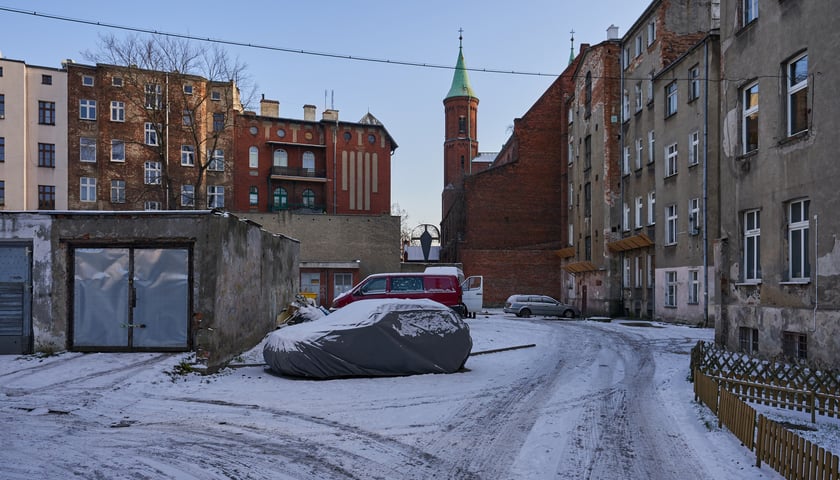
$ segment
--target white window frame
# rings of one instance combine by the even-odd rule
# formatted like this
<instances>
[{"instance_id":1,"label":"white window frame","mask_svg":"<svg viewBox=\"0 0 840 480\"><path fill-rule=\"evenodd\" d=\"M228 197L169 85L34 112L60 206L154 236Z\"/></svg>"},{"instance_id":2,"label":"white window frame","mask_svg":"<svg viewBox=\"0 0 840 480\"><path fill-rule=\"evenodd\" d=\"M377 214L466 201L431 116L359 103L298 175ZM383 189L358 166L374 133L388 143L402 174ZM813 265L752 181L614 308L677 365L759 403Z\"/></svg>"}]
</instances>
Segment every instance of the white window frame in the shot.
<instances>
[{"instance_id":1,"label":"white window frame","mask_svg":"<svg viewBox=\"0 0 840 480\"><path fill-rule=\"evenodd\" d=\"M648 211L647 222L649 226L655 225L655 205L656 201L655 197L656 195L654 190L648 193L647 203L648 205Z\"/></svg>"},{"instance_id":2,"label":"white window frame","mask_svg":"<svg viewBox=\"0 0 840 480\"><path fill-rule=\"evenodd\" d=\"M676 204L672 204L665 207L666 231L665 245L677 245L677 233L678 211Z\"/></svg>"},{"instance_id":3,"label":"white window frame","mask_svg":"<svg viewBox=\"0 0 840 480\"><path fill-rule=\"evenodd\" d=\"M622 202L623 212L623 216L622 227L625 232L631 230L630 219L630 205L626 202Z\"/></svg>"},{"instance_id":4,"label":"white window frame","mask_svg":"<svg viewBox=\"0 0 840 480\"><path fill-rule=\"evenodd\" d=\"M224 151L221 149L216 149L211 152L208 152L208 158L207 171L216 171L220 172L225 170L225 164Z\"/></svg>"},{"instance_id":5,"label":"white window frame","mask_svg":"<svg viewBox=\"0 0 840 480\"><path fill-rule=\"evenodd\" d=\"M258 168L259 164L259 149L255 146L251 146L249 149L249 168Z\"/></svg>"},{"instance_id":6,"label":"white window frame","mask_svg":"<svg viewBox=\"0 0 840 480\"><path fill-rule=\"evenodd\" d=\"M96 178L92 177L80 177L80 202L91 203L96 201Z\"/></svg>"},{"instance_id":7,"label":"white window frame","mask_svg":"<svg viewBox=\"0 0 840 480\"><path fill-rule=\"evenodd\" d=\"M665 147L666 165L666 170L665 177L668 177L676 175L678 171L678 147L677 142L669 145Z\"/></svg>"},{"instance_id":8,"label":"white window frame","mask_svg":"<svg viewBox=\"0 0 840 480\"><path fill-rule=\"evenodd\" d=\"M635 226L637 229L643 227L643 197L638 195L635 199Z\"/></svg>"},{"instance_id":9,"label":"white window frame","mask_svg":"<svg viewBox=\"0 0 840 480\"><path fill-rule=\"evenodd\" d=\"M754 209L743 212L744 239L743 252L743 281L746 283L759 283L761 279L760 248L760 238L761 234L760 221L760 209Z\"/></svg>"},{"instance_id":10,"label":"white window frame","mask_svg":"<svg viewBox=\"0 0 840 480\"><path fill-rule=\"evenodd\" d=\"M195 166L195 147L192 145L181 145L181 166Z\"/></svg>"},{"instance_id":11,"label":"white window frame","mask_svg":"<svg viewBox=\"0 0 840 480\"><path fill-rule=\"evenodd\" d=\"M655 162L655 131L651 129L648 133L648 164L651 164Z\"/></svg>"},{"instance_id":12,"label":"white window frame","mask_svg":"<svg viewBox=\"0 0 840 480\"><path fill-rule=\"evenodd\" d=\"M96 158L97 142L96 138L80 137L80 162L89 163L96 163Z\"/></svg>"},{"instance_id":13,"label":"white window frame","mask_svg":"<svg viewBox=\"0 0 840 480\"><path fill-rule=\"evenodd\" d=\"M574 243L574 224L569 222L568 227L568 245L573 247Z\"/></svg>"},{"instance_id":14,"label":"white window frame","mask_svg":"<svg viewBox=\"0 0 840 480\"><path fill-rule=\"evenodd\" d=\"M629 92L626 88L625 90L623 90L622 113L623 118L625 121L629 119L630 105Z\"/></svg>"},{"instance_id":15,"label":"white window frame","mask_svg":"<svg viewBox=\"0 0 840 480\"><path fill-rule=\"evenodd\" d=\"M652 70L649 74L648 86L647 90L648 102L649 103L654 101L654 86L655 72Z\"/></svg>"},{"instance_id":16,"label":"white window frame","mask_svg":"<svg viewBox=\"0 0 840 480\"><path fill-rule=\"evenodd\" d=\"M640 288L643 286L642 281L643 281L642 277L641 260L639 256L634 256L634 266L635 280L634 284L635 288Z\"/></svg>"},{"instance_id":17,"label":"white window frame","mask_svg":"<svg viewBox=\"0 0 840 480\"><path fill-rule=\"evenodd\" d=\"M113 122L125 122L125 103L121 101L110 101L110 120Z\"/></svg>"},{"instance_id":18,"label":"white window frame","mask_svg":"<svg viewBox=\"0 0 840 480\"><path fill-rule=\"evenodd\" d=\"M273 153L273 166L278 167L288 167L288 153L283 149L276 149Z\"/></svg>"},{"instance_id":19,"label":"white window frame","mask_svg":"<svg viewBox=\"0 0 840 480\"><path fill-rule=\"evenodd\" d=\"M183 93L186 95L192 95L193 93L193 85L189 84L184 84L183 87Z\"/></svg>"},{"instance_id":20,"label":"white window frame","mask_svg":"<svg viewBox=\"0 0 840 480\"><path fill-rule=\"evenodd\" d=\"M665 274L666 279L665 286L664 305L667 307L677 307L677 271L666 271Z\"/></svg>"},{"instance_id":21,"label":"white window frame","mask_svg":"<svg viewBox=\"0 0 840 480\"><path fill-rule=\"evenodd\" d=\"M315 162L316 162L314 153L310 151L304 151L302 157L302 165L303 169L311 172L315 172Z\"/></svg>"},{"instance_id":22,"label":"white window frame","mask_svg":"<svg viewBox=\"0 0 840 480\"><path fill-rule=\"evenodd\" d=\"M570 181L569 183L568 190L568 207L569 209L573 209L574 203L574 183Z\"/></svg>"},{"instance_id":23,"label":"white window frame","mask_svg":"<svg viewBox=\"0 0 840 480\"><path fill-rule=\"evenodd\" d=\"M181 186L181 206L195 206L195 189L194 185L189 184L185 184Z\"/></svg>"},{"instance_id":24,"label":"white window frame","mask_svg":"<svg viewBox=\"0 0 840 480\"><path fill-rule=\"evenodd\" d=\"M809 254L810 250L809 239L810 238L809 231L810 224L809 213L809 205L810 201L807 199L801 199L790 202L788 206L788 223L787 227L788 255L788 272L789 280L793 282L806 282L810 280L810 267ZM794 237L799 237L799 248L795 249ZM795 271L794 264L797 259L800 267L799 271Z\"/></svg>"},{"instance_id":25,"label":"white window frame","mask_svg":"<svg viewBox=\"0 0 840 480\"><path fill-rule=\"evenodd\" d=\"M759 12L758 8L759 0L742 0L742 9L743 15L742 19L743 23L743 27L754 21L758 19Z\"/></svg>"},{"instance_id":26,"label":"white window frame","mask_svg":"<svg viewBox=\"0 0 840 480\"><path fill-rule=\"evenodd\" d=\"M643 149L644 143L643 138L639 138L635 139L636 147L635 167L637 170L642 168Z\"/></svg>"},{"instance_id":27,"label":"white window frame","mask_svg":"<svg viewBox=\"0 0 840 480\"><path fill-rule=\"evenodd\" d=\"M147 211L157 211L161 210L161 202L157 201L144 201L144 210Z\"/></svg>"},{"instance_id":28,"label":"white window frame","mask_svg":"<svg viewBox=\"0 0 840 480\"><path fill-rule=\"evenodd\" d=\"M794 132L792 123L794 118L794 99L798 98L797 94L805 89L804 100L807 108L808 92L807 51L796 57L786 64L787 80L787 102L786 115L787 117L786 126L787 135L790 136L809 130L807 119L805 127ZM804 59L805 61L806 71L803 79L795 83L795 79L791 71L792 68L795 64Z\"/></svg>"},{"instance_id":29,"label":"white window frame","mask_svg":"<svg viewBox=\"0 0 840 480\"><path fill-rule=\"evenodd\" d=\"M112 139L111 144L110 161L124 163L126 159L126 146L125 141L121 140Z\"/></svg>"},{"instance_id":30,"label":"white window frame","mask_svg":"<svg viewBox=\"0 0 840 480\"><path fill-rule=\"evenodd\" d=\"M162 173L161 162L157 161L145 161L144 164L144 185L160 185L161 181Z\"/></svg>"},{"instance_id":31,"label":"white window frame","mask_svg":"<svg viewBox=\"0 0 840 480\"><path fill-rule=\"evenodd\" d=\"M699 131L690 132L688 140L689 146L688 165L691 166L699 164L699 158L700 154L699 149Z\"/></svg>"},{"instance_id":32,"label":"white window frame","mask_svg":"<svg viewBox=\"0 0 840 480\"><path fill-rule=\"evenodd\" d=\"M83 120L96 120L97 116L96 109L97 111L97 101L89 99L79 99L79 118Z\"/></svg>"},{"instance_id":33,"label":"white window frame","mask_svg":"<svg viewBox=\"0 0 840 480\"><path fill-rule=\"evenodd\" d=\"M150 109L162 109L162 86L159 84L146 84L144 88L145 97L144 102L145 108Z\"/></svg>"},{"instance_id":34,"label":"white window frame","mask_svg":"<svg viewBox=\"0 0 840 480\"><path fill-rule=\"evenodd\" d=\"M622 152L622 173L627 176L630 172L630 146L624 146Z\"/></svg>"},{"instance_id":35,"label":"white window frame","mask_svg":"<svg viewBox=\"0 0 840 480\"><path fill-rule=\"evenodd\" d=\"M123 78L118 76L114 76L116 77L112 77L111 84L114 87L122 87L123 85Z\"/></svg>"},{"instance_id":36,"label":"white window frame","mask_svg":"<svg viewBox=\"0 0 840 480\"><path fill-rule=\"evenodd\" d=\"M635 39L635 57L640 57L643 51L643 39L641 34L639 34Z\"/></svg>"},{"instance_id":37,"label":"white window frame","mask_svg":"<svg viewBox=\"0 0 840 480\"><path fill-rule=\"evenodd\" d=\"M700 199L696 197L689 199L688 209L689 217L689 233L692 235L698 235L700 228Z\"/></svg>"},{"instance_id":38,"label":"white window frame","mask_svg":"<svg viewBox=\"0 0 840 480\"><path fill-rule=\"evenodd\" d=\"M759 105L760 105L759 86L758 82L752 82L744 87L741 94L742 106L742 153L749 153L758 149L759 138L758 137ZM756 136L754 149L750 147L748 136L749 136L749 124L753 122L756 124ZM755 95L750 93L755 88ZM754 104L750 103L754 100Z\"/></svg>"},{"instance_id":39,"label":"white window frame","mask_svg":"<svg viewBox=\"0 0 840 480\"><path fill-rule=\"evenodd\" d=\"M154 123L150 122L144 122L144 141L145 145L152 146L159 146L157 130Z\"/></svg>"},{"instance_id":40,"label":"white window frame","mask_svg":"<svg viewBox=\"0 0 840 480\"><path fill-rule=\"evenodd\" d=\"M698 270L688 270L689 277L688 282L688 304L699 304L700 283Z\"/></svg>"},{"instance_id":41,"label":"white window frame","mask_svg":"<svg viewBox=\"0 0 840 480\"><path fill-rule=\"evenodd\" d=\"M689 88L688 99L689 102L698 99L700 95L700 86L699 71L699 67L700 66L696 65L688 69L689 84Z\"/></svg>"},{"instance_id":42,"label":"white window frame","mask_svg":"<svg viewBox=\"0 0 840 480\"><path fill-rule=\"evenodd\" d=\"M656 38L656 25L655 20L651 20L647 26L647 45L650 46L655 42Z\"/></svg>"},{"instance_id":43,"label":"white window frame","mask_svg":"<svg viewBox=\"0 0 840 480\"><path fill-rule=\"evenodd\" d=\"M646 254L646 265L645 270L646 268L647 286L649 288L653 288L655 284L654 272L653 265L653 261L654 257L650 254Z\"/></svg>"},{"instance_id":44,"label":"white window frame","mask_svg":"<svg viewBox=\"0 0 840 480\"><path fill-rule=\"evenodd\" d=\"M630 263L630 259L626 254L623 258L622 279L622 283L624 287L629 288L630 286L630 270L631 266Z\"/></svg>"},{"instance_id":45,"label":"white window frame","mask_svg":"<svg viewBox=\"0 0 840 480\"><path fill-rule=\"evenodd\" d=\"M208 185L207 192L208 208L224 208L224 187L215 185Z\"/></svg>"},{"instance_id":46,"label":"white window frame","mask_svg":"<svg viewBox=\"0 0 840 480\"><path fill-rule=\"evenodd\" d=\"M221 99L221 93L218 91L215 90L211 91L210 97L212 101L220 101Z\"/></svg>"},{"instance_id":47,"label":"white window frame","mask_svg":"<svg viewBox=\"0 0 840 480\"><path fill-rule=\"evenodd\" d=\"M94 85L94 76L84 75L82 77L82 86L89 87L95 86Z\"/></svg>"},{"instance_id":48,"label":"white window frame","mask_svg":"<svg viewBox=\"0 0 840 480\"><path fill-rule=\"evenodd\" d=\"M119 179L111 180L111 203L126 203L126 184L124 180Z\"/></svg>"},{"instance_id":49,"label":"white window frame","mask_svg":"<svg viewBox=\"0 0 840 480\"><path fill-rule=\"evenodd\" d=\"M638 112L642 110L643 105L643 101L642 86L641 81L637 81L634 88L635 96L635 111Z\"/></svg>"},{"instance_id":50,"label":"white window frame","mask_svg":"<svg viewBox=\"0 0 840 480\"><path fill-rule=\"evenodd\" d=\"M677 81L673 81L665 86L665 94L666 100L665 117L667 118L674 115L678 112L678 85Z\"/></svg>"}]
</instances>

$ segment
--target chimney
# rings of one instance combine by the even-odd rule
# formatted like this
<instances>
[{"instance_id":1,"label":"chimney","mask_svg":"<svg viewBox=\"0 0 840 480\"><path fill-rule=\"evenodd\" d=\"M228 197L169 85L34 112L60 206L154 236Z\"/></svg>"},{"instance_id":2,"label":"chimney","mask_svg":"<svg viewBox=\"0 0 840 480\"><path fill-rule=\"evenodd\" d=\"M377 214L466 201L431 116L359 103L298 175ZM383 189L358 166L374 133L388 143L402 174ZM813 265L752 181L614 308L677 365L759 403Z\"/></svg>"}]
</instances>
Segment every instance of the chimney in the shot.
<instances>
[{"instance_id":1,"label":"chimney","mask_svg":"<svg viewBox=\"0 0 840 480\"><path fill-rule=\"evenodd\" d=\"M307 104L303 106L304 112L304 121L315 121L316 112L316 108L318 108L314 105Z\"/></svg>"},{"instance_id":2,"label":"chimney","mask_svg":"<svg viewBox=\"0 0 840 480\"><path fill-rule=\"evenodd\" d=\"M327 109L323 111L322 118L323 121L329 121L336 122L338 121L338 117L339 111L337 110L331 109Z\"/></svg>"},{"instance_id":3,"label":"chimney","mask_svg":"<svg viewBox=\"0 0 840 480\"><path fill-rule=\"evenodd\" d=\"M618 35L619 29L619 27L618 27L613 24L611 24L609 28L608 26L607 33L607 40L616 40L620 37Z\"/></svg>"},{"instance_id":4,"label":"chimney","mask_svg":"<svg viewBox=\"0 0 840 480\"><path fill-rule=\"evenodd\" d=\"M266 99L263 93L260 103L260 115L266 117L279 118L279 101Z\"/></svg>"}]
</instances>

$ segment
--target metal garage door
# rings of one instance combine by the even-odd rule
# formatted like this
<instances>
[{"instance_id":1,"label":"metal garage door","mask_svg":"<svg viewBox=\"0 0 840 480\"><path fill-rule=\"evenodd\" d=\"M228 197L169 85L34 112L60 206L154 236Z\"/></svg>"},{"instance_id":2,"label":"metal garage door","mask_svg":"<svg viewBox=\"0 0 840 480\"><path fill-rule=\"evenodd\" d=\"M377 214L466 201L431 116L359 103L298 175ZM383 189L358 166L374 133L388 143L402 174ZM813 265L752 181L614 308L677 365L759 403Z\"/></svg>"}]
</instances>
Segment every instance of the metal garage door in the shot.
<instances>
[{"instance_id":1,"label":"metal garage door","mask_svg":"<svg viewBox=\"0 0 840 480\"><path fill-rule=\"evenodd\" d=\"M178 248L75 248L74 253L74 265L73 350L186 350L189 346L189 250Z\"/></svg>"},{"instance_id":2,"label":"metal garage door","mask_svg":"<svg viewBox=\"0 0 840 480\"><path fill-rule=\"evenodd\" d=\"M17 354L30 353L31 337L31 273L30 250L28 246L24 245L0 244L0 354Z\"/></svg>"}]
</instances>

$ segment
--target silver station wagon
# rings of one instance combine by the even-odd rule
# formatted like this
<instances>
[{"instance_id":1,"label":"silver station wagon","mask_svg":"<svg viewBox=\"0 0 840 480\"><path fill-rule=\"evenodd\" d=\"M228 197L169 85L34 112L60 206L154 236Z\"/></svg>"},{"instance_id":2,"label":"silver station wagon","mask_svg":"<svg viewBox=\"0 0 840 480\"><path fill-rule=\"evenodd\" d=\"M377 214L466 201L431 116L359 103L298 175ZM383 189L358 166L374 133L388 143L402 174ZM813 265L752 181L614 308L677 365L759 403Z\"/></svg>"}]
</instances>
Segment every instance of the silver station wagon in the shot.
<instances>
[{"instance_id":1,"label":"silver station wagon","mask_svg":"<svg viewBox=\"0 0 840 480\"><path fill-rule=\"evenodd\" d=\"M506 301L504 308L505 313L512 313L519 317L529 317L533 315L540 316L552 316L572 318L579 316L581 312L576 307L562 303L551 297L543 295L535 295L518 294L510 296Z\"/></svg>"}]
</instances>

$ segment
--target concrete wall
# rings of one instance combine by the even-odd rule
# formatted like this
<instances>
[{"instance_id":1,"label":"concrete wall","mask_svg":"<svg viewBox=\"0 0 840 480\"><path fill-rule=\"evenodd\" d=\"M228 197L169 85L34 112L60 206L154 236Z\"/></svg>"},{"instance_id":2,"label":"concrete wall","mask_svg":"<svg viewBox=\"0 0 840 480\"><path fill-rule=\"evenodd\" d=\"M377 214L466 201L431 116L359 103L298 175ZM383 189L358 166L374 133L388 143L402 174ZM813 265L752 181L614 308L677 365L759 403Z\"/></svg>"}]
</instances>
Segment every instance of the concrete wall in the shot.
<instances>
[{"instance_id":1,"label":"concrete wall","mask_svg":"<svg viewBox=\"0 0 840 480\"><path fill-rule=\"evenodd\" d=\"M32 280L32 320L35 351L60 351L69 347L71 312L71 250L76 247L183 246L192 250L191 345L200 361L212 372L237 355L257 344L275 325L276 318L298 291L299 242L267 232L232 215L204 213L118 213L112 212L78 213L63 212L54 214L0 213L0 238L32 242L33 251Z\"/></svg>"}]
</instances>

